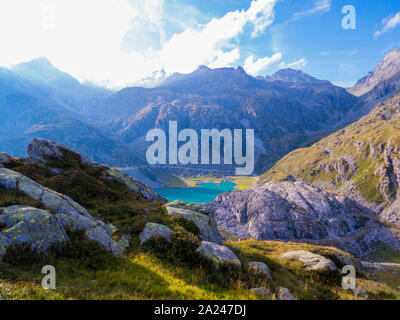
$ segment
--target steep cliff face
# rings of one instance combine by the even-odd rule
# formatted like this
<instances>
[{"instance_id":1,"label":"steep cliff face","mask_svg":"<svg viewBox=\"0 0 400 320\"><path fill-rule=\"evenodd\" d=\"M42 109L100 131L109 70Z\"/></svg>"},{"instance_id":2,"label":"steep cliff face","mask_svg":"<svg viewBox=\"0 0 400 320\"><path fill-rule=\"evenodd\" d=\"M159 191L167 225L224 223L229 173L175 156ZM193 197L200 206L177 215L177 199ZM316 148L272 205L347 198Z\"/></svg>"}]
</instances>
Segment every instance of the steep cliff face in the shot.
<instances>
[{"instance_id":1,"label":"steep cliff face","mask_svg":"<svg viewBox=\"0 0 400 320\"><path fill-rule=\"evenodd\" d=\"M235 235L258 239L269 240L273 239L303 241L314 243L330 244L346 250L358 256L366 255L379 241L395 248L400 248L400 243L396 235L382 225L374 214L369 213L359 204L343 196L334 195L302 181L293 182L286 181L284 182L269 182L253 190L229 192L219 196L210 205L215 211L215 217L220 228L224 229Z\"/></svg>"},{"instance_id":2,"label":"steep cliff face","mask_svg":"<svg viewBox=\"0 0 400 320\"><path fill-rule=\"evenodd\" d=\"M400 49L396 49L388 53L383 60L374 70L374 71L369 73L364 77L358 81L354 87L349 90L352 94L357 96L361 96L366 94L372 90L377 86L394 77L400 73Z\"/></svg>"}]
</instances>

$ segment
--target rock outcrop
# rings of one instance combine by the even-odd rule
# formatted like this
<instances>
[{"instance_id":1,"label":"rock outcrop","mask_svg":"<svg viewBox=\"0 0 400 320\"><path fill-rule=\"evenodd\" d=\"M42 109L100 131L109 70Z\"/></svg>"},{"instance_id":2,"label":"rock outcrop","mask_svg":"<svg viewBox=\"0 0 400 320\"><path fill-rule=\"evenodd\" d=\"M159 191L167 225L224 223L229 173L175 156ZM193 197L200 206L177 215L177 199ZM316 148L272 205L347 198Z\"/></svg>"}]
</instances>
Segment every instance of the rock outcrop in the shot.
<instances>
[{"instance_id":1,"label":"rock outcrop","mask_svg":"<svg viewBox=\"0 0 400 320\"><path fill-rule=\"evenodd\" d=\"M195 223L200 231L200 240L204 241L213 242L219 244L223 244L222 238L218 230L217 224L215 220L207 209L201 207L200 205L186 204L182 202L173 202L166 205L166 209L171 216L179 216ZM204 213L208 212L208 214Z\"/></svg>"},{"instance_id":2,"label":"rock outcrop","mask_svg":"<svg viewBox=\"0 0 400 320\"><path fill-rule=\"evenodd\" d=\"M278 300L297 300L291 293L288 288L280 287L277 291L276 296Z\"/></svg>"},{"instance_id":3,"label":"rock outcrop","mask_svg":"<svg viewBox=\"0 0 400 320\"><path fill-rule=\"evenodd\" d=\"M144 244L151 239L165 239L168 243L169 241L170 243L171 239L172 230L165 226L160 224L152 223L146 223L145 227L139 236L140 240L140 242L142 245Z\"/></svg>"},{"instance_id":4,"label":"rock outcrop","mask_svg":"<svg viewBox=\"0 0 400 320\"><path fill-rule=\"evenodd\" d=\"M33 199L41 202L46 209L53 213L55 218L60 222L63 227L81 231L84 230L89 239L94 240L100 243L116 255L121 255L126 244L115 242L112 238L112 234L104 222L97 220L83 207L67 196L58 193L50 189L43 187L34 181L19 173L9 169L4 168L0 168L0 186L9 189L17 190L25 194L29 197Z\"/></svg>"},{"instance_id":5,"label":"rock outcrop","mask_svg":"<svg viewBox=\"0 0 400 320\"><path fill-rule=\"evenodd\" d=\"M3 167L3 165L10 162L11 158L12 157L7 154L2 152L0 152L0 167Z\"/></svg>"},{"instance_id":6,"label":"rock outcrop","mask_svg":"<svg viewBox=\"0 0 400 320\"><path fill-rule=\"evenodd\" d=\"M280 256L280 258L285 259L292 259L301 261L303 263L306 270L319 271L323 271L328 270L333 271L337 270L336 265L329 259L317 254L315 254L309 251L301 250L296 251L288 252Z\"/></svg>"},{"instance_id":7,"label":"rock outcrop","mask_svg":"<svg viewBox=\"0 0 400 320\"><path fill-rule=\"evenodd\" d=\"M152 201L167 201L159 195L150 187L144 183L133 179L128 175L116 169L112 169L105 165L95 162L90 159L71 150L65 146L54 142L43 139L33 139L31 143L28 146L26 158L27 161L38 163L42 165L56 161L64 160L68 157L73 157L75 160L80 162L84 166L100 168L106 171L110 179L114 179L126 185L129 190L140 193L143 197ZM61 172L59 168L51 168L55 175Z\"/></svg>"},{"instance_id":8,"label":"rock outcrop","mask_svg":"<svg viewBox=\"0 0 400 320\"><path fill-rule=\"evenodd\" d=\"M260 287L256 288L252 288L251 291L252 291L256 294L261 296L265 299L267 300L271 300L273 298L273 294L272 293L268 288L263 287Z\"/></svg>"},{"instance_id":9,"label":"rock outcrop","mask_svg":"<svg viewBox=\"0 0 400 320\"><path fill-rule=\"evenodd\" d=\"M58 193L50 189L44 187L23 175L15 171L4 168L0 168L0 186L1 186L7 189L14 189L22 192L32 199L42 202L45 208L57 214L68 213L75 213L79 215L82 215L90 219L94 218L89 214L87 210L67 196Z\"/></svg>"},{"instance_id":10,"label":"rock outcrop","mask_svg":"<svg viewBox=\"0 0 400 320\"><path fill-rule=\"evenodd\" d=\"M253 262L249 262L249 267L253 268L256 272L260 273L268 277L271 282L273 282L273 279L270 272L268 265L262 262L258 262L252 261Z\"/></svg>"},{"instance_id":11,"label":"rock outcrop","mask_svg":"<svg viewBox=\"0 0 400 320\"><path fill-rule=\"evenodd\" d=\"M29 145L28 144L26 160L30 162L43 163L43 164L49 161L60 160L64 158L64 154L62 151L63 146L57 143L43 139L33 139Z\"/></svg>"},{"instance_id":12,"label":"rock outcrop","mask_svg":"<svg viewBox=\"0 0 400 320\"><path fill-rule=\"evenodd\" d=\"M108 169L107 172L111 179L114 179L120 182L125 184L129 190L134 191L140 193L143 197L152 201L160 201L165 202L166 200L157 193L149 186L144 183L134 179L128 175L116 169Z\"/></svg>"},{"instance_id":13,"label":"rock outcrop","mask_svg":"<svg viewBox=\"0 0 400 320\"><path fill-rule=\"evenodd\" d=\"M32 249L44 253L53 244L64 242L69 240L61 223L52 215L46 211L30 207L22 206L12 206L5 208L0 208L0 236L0 259L5 253L7 248L12 245L26 243L31 245Z\"/></svg>"},{"instance_id":14,"label":"rock outcrop","mask_svg":"<svg viewBox=\"0 0 400 320\"><path fill-rule=\"evenodd\" d=\"M241 262L237 257L228 247L214 243L205 241L202 241L200 247L196 250L199 254L205 258L210 260L214 265L217 269L221 264L230 264L235 265L239 267L241 266Z\"/></svg>"},{"instance_id":15,"label":"rock outcrop","mask_svg":"<svg viewBox=\"0 0 400 320\"><path fill-rule=\"evenodd\" d=\"M355 202L343 196L338 196L320 189L303 181L285 181L283 182L269 182L253 190L227 192L217 197L209 206L214 211L214 215L219 227L226 230L235 235L265 240L284 240L303 241L320 244L331 244L351 253L360 257L368 251L367 243L372 244L374 237L369 240L368 235L373 231L380 234L386 234L390 231L384 228L375 216L367 213ZM380 240L393 247L400 247L396 237L387 235Z\"/></svg>"}]
</instances>

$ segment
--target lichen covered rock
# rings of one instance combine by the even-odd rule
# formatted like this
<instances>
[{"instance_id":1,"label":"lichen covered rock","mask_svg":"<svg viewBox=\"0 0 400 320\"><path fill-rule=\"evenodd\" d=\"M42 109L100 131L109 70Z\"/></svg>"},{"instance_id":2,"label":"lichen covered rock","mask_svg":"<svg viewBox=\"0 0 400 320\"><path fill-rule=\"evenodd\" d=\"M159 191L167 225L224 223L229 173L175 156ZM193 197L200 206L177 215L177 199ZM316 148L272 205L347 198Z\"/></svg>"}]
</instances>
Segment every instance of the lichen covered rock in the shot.
<instances>
[{"instance_id":1,"label":"lichen covered rock","mask_svg":"<svg viewBox=\"0 0 400 320\"><path fill-rule=\"evenodd\" d=\"M278 300L297 300L291 293L288 288L280 287L277 291L276 296Z\"/></svg>"},{"instance_id":2,"label":"lichen covered rock","mask_svg":"<svg viewBox=\"0 0 400 320\"><path fill-rule=\"evenodd\" d=\"M141 232L139 236L141 245L145 244L145 243L151 239L164 239L170 243L171 239L172 230L165 226L160 224L152 223L146 223L144 230Z\"/></svg>"},{"instance_id":3,"label":"lichen covered rock","mask_svg":"<svg viewBox=\"0 0 400 320\"><path fill-rule=\"evenodd\" d=\"M272 299L273 297L273 295L271 291L267 288L263 287L257 287L259 288L255 288L249 289L256 294L261 296L265 299Z\"/></svg>"},{"instance_id":4,"label":"lichen covered rock","mask_svg":"<svg viewBox=\"0 0 400 320\"><path fill-rule=\"evenodd\" d=\"M235 265L239 267L241 266L241 262L233 252L228 247L214 243L205 241L202 241L200 247L196 250L199 254L205 258L210 260L218 268L222 264L231 264Z\"/></svg>"},{"instance_id":5,"label":"lichen covered rock","mask_svg":"<svg viewBox=\"0 0 400 320\"><path fill-rule=\"evenodd\" d=\"M126 241L122 241L118 242L114 241L110 235L107 231L107 230L108 229L101 225L98 225L93 227L85 230L85 236L90 240L96 241L97 242L103 245L107 250L111 251L114 255L119 256L123 256L123 252L126 248L128 244Z\"/></svg>"},{"instance_id":6,"label":"lichen covered rock","mask_svg":"<svg viewBox=\"0 0 400 320\"><path fill-rule=\"evenodd\" d=\"M168 202L168 206L171 207L189 210L197 212L210 216L212 216L213 212L209 205L205 204L189 203L184 202L182 201L177 200L169 203Z\"/></svg>"},{"instance_id":7,"label":"lichen covered rock","mask_svg":"<svg viewBox=\"0 0 400 320\"><path fill-rule=\"evenodd\" d=\"M48 161L60 160L64 157L62 150L65 147L57 143L43 139L33 139L28 146L26 159L31 162L41 163L45 163Z\"/></svg>"},{"instance_id":8,"label":"lichen covered rock","mask_svg":"<svg viewBox=\"0 0 400 320\"><path fill-rule=\"evenodd\" d=\"M329 259L317 254L315 254L309 251L303 250L294 251L288 252L280 256L280 258L294 259L301 261L304 265L305 270L319 271L323 271L328 270L333 271L337 269L334 263Z\"/></svg>"},{"instance_id":9,"label":"lichen covered rock","mask_svg":"<svg viewBox=\"0 0 400 320\"><path fill-rule=\"evenodd\" d=\"M157 193L149 186L142 182L135 180L131 177L128 175L116 169L108 169L107 172L110 178L118 181L125 184L128 188L129 190L140 193L143 197L149 200L154 202L157 201L167 201L163 198Z\"/></svg>"},{"instance_id":10,"label":"lichen covered rock","mask_svg":"<svg viewBox=\"0 0 400 320\"><path fill-rule=\"evenodd\" d=\"M50 245L54 243L60 243L68 240L68 237L63 227L55 217L46 211L30 207L22 206L10 206L12 207L2 208L3 213L0 216L0 223L3 227L0 233L0 257L4 255L8 246L25 243L31 244L32 248L40 252L46 252Z\"/></svg>"},{"instance_id":11,"label":"lichen covered rock","mask_svg":"<svg viewBox=\"0 0 400 320\"><path fill-rule=\"evenodd\" d=\"M117 255L122 255L122 250L126 247L126 243L122 244L117 242L112 239L112 231L104 222L94 219L86 209L69 197L42 186L32 180L17 172L4 168L0 168L0 185L7 189L14 189L24 193L31 198L40 201L44 206L48 210L55 214L55 217L63 227L73 231L84 231L88 238L98 242Z\"/></svg>"},{"instance_id":12,"label":"lichen covered rock","mask_svg":"<svg viewBox=\"0 0 400 320\"><path fill-rule=\"evenodd\" d=\"M202 213L187 209L175 207L168 204L166 208L170 216L179 216L190 221L194 222L200 230L200 240L205 241L213 242L219 244L223 244L222 238L219 232L215 219L211 216Z\"/></svg>"},{"instance_id":13,"label":"lichen covered rock","mask_svg":"<svg viewBox=\"0 0 400 320\"><path fill-rule=\"evenodd\" d=\"M88 211L69 197L58 193L50 189L44 187L32 180L19 173L9 169L4 168L0 168L0 185L7 189L15 189L24 193L31 198L42 202L45 208L57 214L58 213L74 212L81 215L91 218L93 218L88 212Z\"/></svg>"},{"instance_id":14,"label":"lichen covered rock","mask_svg":"<svg viewBox=\"0 0 400 320\"><path fill-rule=\"evenodd\" d=\"M272 283L273 279L270 273L270 271L268 265L262 262L256 262L252 261L254 262L249 262L249 267L254 269L255 271L263 274L269 278Z\"/></svg>"}]
</instances>

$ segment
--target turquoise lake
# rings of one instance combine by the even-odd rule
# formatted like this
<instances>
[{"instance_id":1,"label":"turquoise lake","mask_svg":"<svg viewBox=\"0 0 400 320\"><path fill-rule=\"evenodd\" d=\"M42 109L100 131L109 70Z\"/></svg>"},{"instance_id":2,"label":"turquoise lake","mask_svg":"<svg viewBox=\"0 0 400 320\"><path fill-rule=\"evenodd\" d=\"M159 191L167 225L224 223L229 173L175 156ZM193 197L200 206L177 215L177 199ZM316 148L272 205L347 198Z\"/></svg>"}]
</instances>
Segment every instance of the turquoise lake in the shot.
<instances>
[{"instance_id":1,"label":"turquoise lake","mask_svg":"<svg viewBox=\"0 0 400 320\"><path fill-rule=\"evenodd\" d=\"M217 183L203 182L197 187L185 188L163 189L155 189L158 193L169 201L173 201L178 200L190 203L202 203L211 202L220 194L225 192L234 190L236 184L232 182L225 182Z\"/></svg>"}]
</instances>

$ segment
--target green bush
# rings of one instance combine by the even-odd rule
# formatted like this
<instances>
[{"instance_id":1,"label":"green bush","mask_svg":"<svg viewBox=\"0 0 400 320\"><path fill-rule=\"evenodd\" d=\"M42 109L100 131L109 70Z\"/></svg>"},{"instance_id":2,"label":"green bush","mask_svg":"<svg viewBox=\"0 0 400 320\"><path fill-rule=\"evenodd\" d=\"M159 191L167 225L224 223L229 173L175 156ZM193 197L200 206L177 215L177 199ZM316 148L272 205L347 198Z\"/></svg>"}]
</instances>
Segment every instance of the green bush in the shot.
<instances>
[{"instance_id":1,"label":"green bush","mask_svg":"<svg viewBox=\"0 0 400 320\"><path fill-rule=\"evenodd\" d=\"M161 259L167 260L171 260L171 245L166 239L162 238L152 238L145 242L143 246L144 249L152 253L157 257Z\"/></svg>"},{"instance_id":2,"label":"green bush","mask_svg":"<svg viewBox=\"0 0 400 320\"><path fill-rule=\"evenodd\" d=\"M199 236L201 232L197 225L192 221L184 218L180 216L172 216L170 219L175 225L183 227L185 230L197 236Z\"/></svg>"},{"instance_id":3,"label":"green bush","mask_svg":"<svg viewBox=\"0 0 400 320\"><path fill-rule=\"evenodd\" d=\"M173 258L186 263L192 266L195 266L199 264L199 255L196 251L199 246L200 246L201 242L199 239L199 237L180 226L176 226L174 230L171 235L171 244L172 242L171 254Z\"/></svg>"},{"instance_id":4,"label":"green bush","mask_svg":"<svg viewBox=\"0 0 400 320\"><path fill-rule=\"evenodd\" d=\"M95 241L89 240L85 238L83 232L76 232L66 231L71 241L58 244L53 244L49 249L49 253L50 259L54 259L56 260L62 258L70 259L84 269L95 270L104 270L116 264L116 258L104 246Z\"/></svg>"},{"instance_id":5,"label":"green bush","mask_svg":"<svg viewBox=\"0 0 400 320\"><path fill-rule=\"evenodd\" d=\"M42 261L42 257L40 253L33 249L32 248L31 244L27 243L21 243L19 244L15 244L7 247L5 254L2 258L3 262L9 265L14 266L21 265L34 264Z\"/></svg>"},{"instance_id":6,"label":"green bush","mask_svg":"<svg viewBox=\"0 0 400 320\"><path fill-rule=\"evenodd\" d=\"M138 234L143 231L147 222L147 217L144 215L140 215L142 216L137 216L132 219L133 220L132 223L129 227L134 234Z\"/></svg>"}]
</instances>

